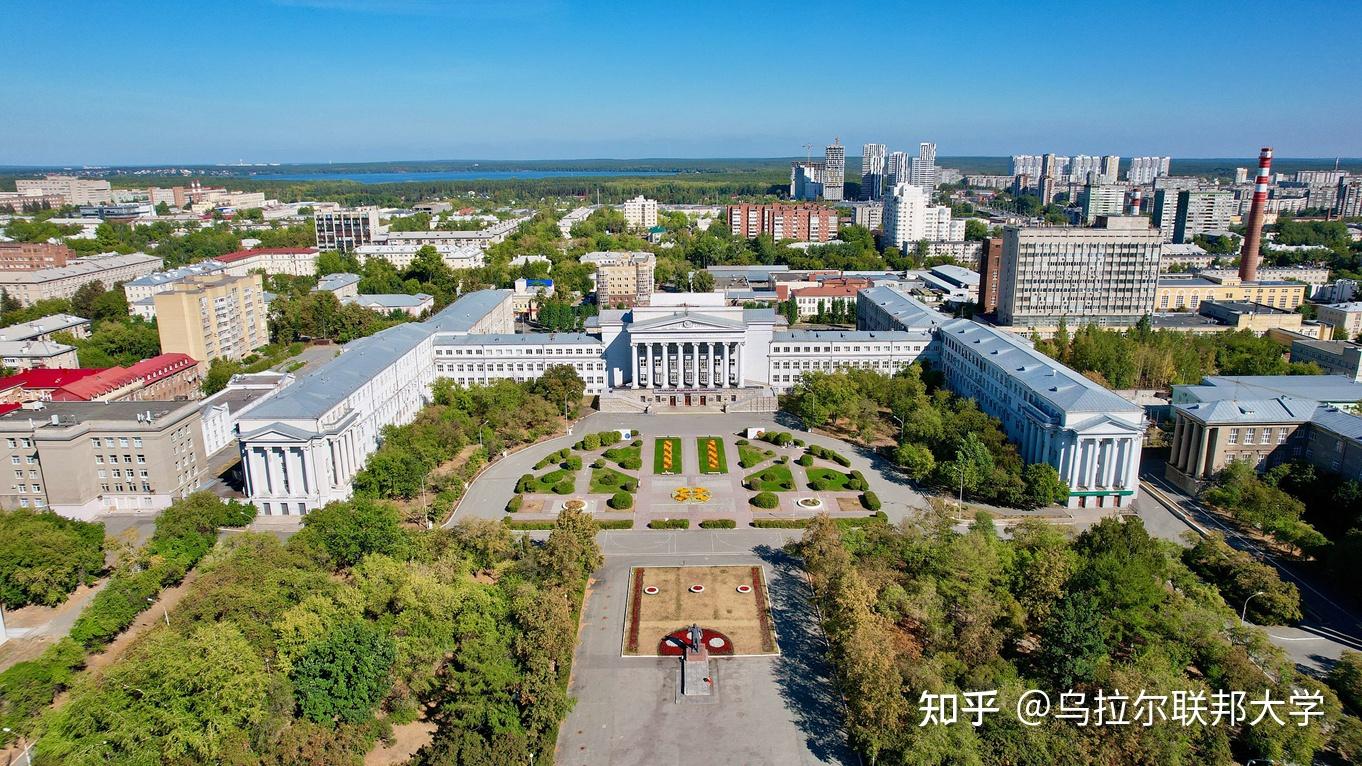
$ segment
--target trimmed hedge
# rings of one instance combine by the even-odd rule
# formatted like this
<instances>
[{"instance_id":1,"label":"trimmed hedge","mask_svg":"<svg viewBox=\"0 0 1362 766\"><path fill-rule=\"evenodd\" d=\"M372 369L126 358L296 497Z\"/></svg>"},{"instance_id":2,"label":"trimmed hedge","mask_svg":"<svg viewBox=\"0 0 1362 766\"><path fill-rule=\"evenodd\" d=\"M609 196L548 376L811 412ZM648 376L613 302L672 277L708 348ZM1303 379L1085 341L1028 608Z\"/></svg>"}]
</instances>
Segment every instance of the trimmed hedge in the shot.
<instances>
[{"instance_id":1,"label":"trimmed hedge","mask_svg":"<svg viewBox=\"0 0 1362 766\"><path fill-rule=\"evenodd\" d=\"M784 447L789 445L794 442L794 437L789 432L767 432L758 437L762 440L780 447Z\"/></svg>"},{"instance_id":2,"label":"trimmed hedge","mask_svg":"<svg viewBox=\"0 0 1362 766\"><path fill-rule=\"evenodd\" d=\"M555 528L555 521L522 521L514 520L508 517L503 517L503 524L514 530L551 530ZM632 529L634 522L630 519L623 520L599 520L595 521L597 529L604 530Z\"/></svg>"},{"instance_id":3,"label":"trimmed hedge","mask_svg":"<svg viewBox=\"0 0 1362 766\"><path fill-rule=\"evenodd\" d=\"M648 528L653 529L688 529L690 524L689 519L667 519L663 520L655 520L648 523Z\"/></svg>"},{"instance_id":4,"label":"trimmed hedge","mask_svg":"<svg viewBox=\"0 0 1362 766\"><path fill-rule=\"evenodd\" d=\"M801 455L797 461L798 465L805 467L809 467L813 465L813 457L806 453Z\"/></svg>"},{"instance_id":5,"label":"trimmed hedge","mask_svg":"<svg viewBox=\"0 0 1362 766\"><path fill-rule=\"evenodd\" d=\"M508 502L506 506L506 511L512 513L518 512L523 504L523 496L518 494L512 497Z\"/></svg>"},{"instance_id":6,"label":"trimmed hedge","mask_svg":"<svg viewBox=\"0 0 1362 766\"><path fill-rule=\"evenodd\" d=\"M574 491L575 485L573 481L569 479L565 479L553 485L552 490L554 494L564 495L572 493Z\"/></svg>"},{"instance_id":7,"label":"trimmed hedge","mask_svg":"<svg viewBox=\"0 0 1362 766\"><path fill-rule=\"evenodd\" d=\"M736 528L736 522L731 519L713 519L700 522L699 526L704 529L732 529Z\"/></svg>"},{"instance_id":8,"label":"trimmed hedge","mask_svg":"<svg viewBox=\"0 0 1362 766\"><path fill-rule=\"evenodd\" d=\"M774 492L764 491L756 494L751 500L751 504L759 508L770 509L777 507L779 504L779 498Z\"/></svg>"},{"instance_id":9,"label":"trimmed hedge","mask_svg":"<svg viewBox=\"0 0 1362 766\"><path fill-rule=\"evenodd\" d=\"M582 457L573 455L569 457L564 461L563 466L564 469L572 471L577 471L582 469L583 465Z\"/></svg>"},{"instance_id":10,"label":"trimmed hedge","mask_svg":"<svg viewBox=\"0 0 1362 766\"><path fill-rule=\"evenodd\" d=\"M859 497L862 504L866 509L874 511L880 510L882 503L874 491L866 491Z\"/></svg>"},{"instance_id":11,"label":"trimmed hedge","mask_svg":"<svg viewBox=\"0 0 1362 766\"><path fill-rule=\"evenodd\" d=\"M844 467L849 467L851 463L850 459L839 453L821 446L816 444L810 445L806 449L806 455L812 455L819 458L835 462Z\"/></svg>"},{"instance_id":12,"label":"trimmed hedge","mask_svg":"<svg viewBox=\"0 0 1362 766\"><path fill-rule=\"evenodd\" d=\"M753 519L750 525L756 528L805 528L812 522L813 518L804 518L800 519ZM871 516L834 519L834 523L843 528L850 528L866 526L887 522L887 515L882 512L878 512Z\"/></svg>"},{"instance_id":13,"label":"trimmed hedge","mask_svg":"<svg viewBox=\"0 0 1362 766\"><path fill-rule=\"evenodd\" d=\"M633 507L633 498L630 493L623 491L616 492L609 500L608 505L612 508L618 510L627 510Z\"/></svg>"}]
</instances>

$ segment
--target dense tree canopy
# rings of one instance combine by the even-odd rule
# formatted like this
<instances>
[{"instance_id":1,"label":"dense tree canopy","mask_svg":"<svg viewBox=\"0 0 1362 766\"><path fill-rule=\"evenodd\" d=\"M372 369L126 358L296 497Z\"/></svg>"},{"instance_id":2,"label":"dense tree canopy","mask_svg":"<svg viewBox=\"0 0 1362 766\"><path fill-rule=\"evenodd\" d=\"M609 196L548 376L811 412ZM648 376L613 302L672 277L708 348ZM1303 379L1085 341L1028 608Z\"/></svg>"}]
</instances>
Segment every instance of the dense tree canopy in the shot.
<instances>
[{"instance_id":1,"label":"dense tree canopy","mask_svg":"<svg viewBox=\"0 0 1362 766\"><path fill-rule=\"evenodd\" d=\"M104 524L67 519L52 512L16 509L0 512L0 605L8 609L16 609L32 603L50 606L60 603L80 584L92 584L104 569Z\"/></svg>"}]
</instances>

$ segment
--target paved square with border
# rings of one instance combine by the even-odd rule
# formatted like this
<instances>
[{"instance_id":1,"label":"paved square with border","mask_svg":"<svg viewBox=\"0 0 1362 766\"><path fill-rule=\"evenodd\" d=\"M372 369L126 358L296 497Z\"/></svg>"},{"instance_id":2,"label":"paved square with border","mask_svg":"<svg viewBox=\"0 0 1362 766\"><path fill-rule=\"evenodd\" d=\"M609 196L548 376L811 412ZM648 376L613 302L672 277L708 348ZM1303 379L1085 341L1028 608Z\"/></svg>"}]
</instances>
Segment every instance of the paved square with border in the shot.
<instances>
[{"instance_id":1,"label":"paved square with border","mask_svg":"<svg viewBox=\"0 0 1362 766\"><path fill-rule=\"evenodd\" d=\"M715 654L762 655L778 653L772 627L764 570L760 565L738 566L634 567L630 573L629 602L626 609L623 654L629 656L659 656L661 642L669 635L693 624L722 633L732 645L711 647Z\"/></svg>"}]
</instances>

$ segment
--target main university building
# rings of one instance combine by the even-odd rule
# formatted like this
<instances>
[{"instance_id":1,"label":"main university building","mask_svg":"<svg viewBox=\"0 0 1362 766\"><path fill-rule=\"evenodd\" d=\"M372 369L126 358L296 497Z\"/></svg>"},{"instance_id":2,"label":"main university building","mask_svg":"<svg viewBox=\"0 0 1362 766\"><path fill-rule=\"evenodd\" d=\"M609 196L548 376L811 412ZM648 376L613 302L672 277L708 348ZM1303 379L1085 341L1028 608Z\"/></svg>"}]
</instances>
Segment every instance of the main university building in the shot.
<instances>
[{"instance_id":1,"label":"main university building","mask_svg":"<svg viewBox=\"0 0 1362 766\"><path fill-rule=\"evenodd\" d=\"M1135 496L1143 429L1143 411L1040 353L1018 336L968 320L952 319L885 285L862 290L857 297L857 331L791 331L773 310L727 306L721 294L695 293L654 294L650 305L602 312L580 333L514 333L512 290L486 290L467 294L425 322L399 325L347 345L340 355L315 372L296 381L240 419L240 445L250 499L266 515L297 515L351 496L351 480L378 446L384 426L409 423L430 399L431 384L439 377L467 386L500 380L531 381L556 364L573 367L606 412L682 411L743 413L770 412L806 371L856 367L890 374L920 359L943 369L949 386L1000 420L1026 461L1051 463L1071 488L1070 507L1124 507Z\"/></svg>"}]
</instances>

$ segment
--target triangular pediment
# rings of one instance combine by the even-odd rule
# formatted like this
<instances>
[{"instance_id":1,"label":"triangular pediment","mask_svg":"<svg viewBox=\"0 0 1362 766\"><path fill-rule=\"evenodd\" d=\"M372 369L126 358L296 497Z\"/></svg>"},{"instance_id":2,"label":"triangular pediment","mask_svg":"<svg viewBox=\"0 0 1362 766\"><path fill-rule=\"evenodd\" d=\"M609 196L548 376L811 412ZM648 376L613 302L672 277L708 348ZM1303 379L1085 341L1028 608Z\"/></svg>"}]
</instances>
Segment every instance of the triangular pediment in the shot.
<instances>
[{"instance_id":1,"label":"triangular pediment","mask_svg":"<svg viewBox=\"0 0 1362 766\"><path fill-rule=\"evenodd\" d=\"M633 323L629 327L630 332L650 331L695 331L716 330L731 331L744 329L744 323L738 320L706 314L686 312L661 316Z\"/></svg>"},{"instance_id":2,"label":"triangular pediment","mask_svg":"<svg viewBox=\"0 0 1362 766\"><path fill-rule=\"evenodd\" d=\"M242 433L240 437L243 440L272 442L270 441L288 442L307 441L315 438L317 434L292 426L282 423L274 422L251 431Z\"/></svg>"}]
</instances>

